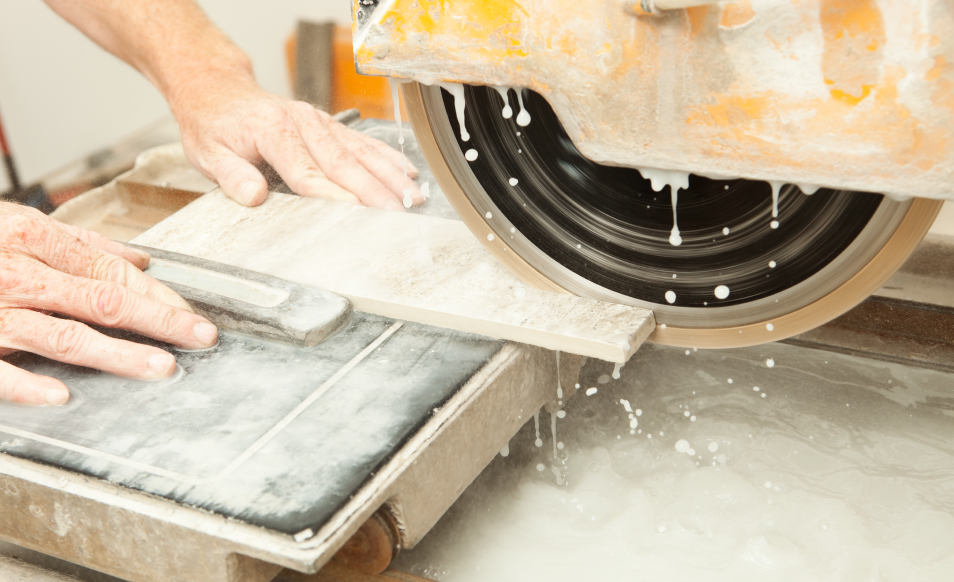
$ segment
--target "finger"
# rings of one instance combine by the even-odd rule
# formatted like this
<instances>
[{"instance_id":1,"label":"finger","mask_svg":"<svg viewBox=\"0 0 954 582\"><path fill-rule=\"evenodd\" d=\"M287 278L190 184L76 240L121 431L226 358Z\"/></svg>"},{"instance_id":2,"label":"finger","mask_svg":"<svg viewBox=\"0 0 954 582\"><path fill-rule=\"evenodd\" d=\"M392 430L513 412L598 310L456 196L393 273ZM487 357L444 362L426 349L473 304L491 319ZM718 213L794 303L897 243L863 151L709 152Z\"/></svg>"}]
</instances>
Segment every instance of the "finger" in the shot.
<instances>
[{"instance_id":1,"label":"finger","mask_svg":"<svg viewBox=\"0 0 954 582\"><path fill-rule=\"evenodd\" d=\"M339 123L331 123L329 127L333 136L349 150L365 169L386 186L402 201L409 197L413 204L420 204L424 201L419 189L410 179L410 174L406 175L401 167L393 163L381 154L379 150L362 138L360 133L345 127ZM309 116L313 119L302 119L298 121L303 128L303 133L307 134L309 126L321 122L314 116Z\"/></svg>"},{"instance_id":2,"label":"finger","mask_svg":"<svg viewBox=\"0 0 954 582\"><path fill-rule=\"evenodd\" d=\"M145 274L130 262L113 254L97 249L59 228L53 228L43 220L27 217L17 217L17 220L7 223L25 243L26 249L32 256L55 269L75 276L113 282L126 286L134 291L151 299L188 311L192 311L191 306L175 292Z\"/></svg>"},{"instance_id":3,"label":"finger","mask_svg":"<svg viewBox=\"0 0 954 582\"><path fill-rule=\"evenodd\" d=\"M360 203L359 197L329 179L318 166L306 147L296 127L291 124L277 130L263 139L259 145L260 152L279 174L292 191L302 196L334 199L356 204Z\"/></svg>"},{"instance_id":4,"label":"finger","mask_svg":"<svg viewBox=\"0 0 954 582\"><path fill-rule=\"evenodd\" d=\"M292 106L292 117L291 126L282 133L298 134L296 149L302 150L297 154L306 158L334 183L355 194L362 203L368 206L403 211L400 195L393 192L363 166L348 149L333 136L328 128L320 120L314 109L306 106ZM300 124L296 118L306 119L310 122Z\"/></svg>"},{"instance_id":5,"label":"finger","mask_svg":"<svg viewBox=\"0 0 954 582\"><path fill-rule=\"evenodd\" d=\"M214 325L201 316L151 299L115 282L106 282L72 276L49 268L41 268L33 274L34 290L26 289L18 300L19 306L52 311L99 325L122 328L162 341L191 349L209 348L217 340L217 331Z\"/></svg>"},{"instance_id":6,"label":"finger","mask_svg":"<svg viewBox=\"0 0 954 582\"><path fill-rule=\"evenodd\" d=\"M69 391L63 383L55 379L34 374L5 362L0 361L0 399L23 404L52 406L65 404L69 398Z\"/></svg>"},{"instance_id":7,"label":"finger","mask_svg":"<svg viewBox=\"0 0 954 582\"><path fill-rule=\"evenodd\" d=\"M406 156L386 143L380 140L358 131L350 130L362 141L374 148L385 158L403 171L406 164L408 177L413 179L419 175L419 170Z\"/></svg>"},{"instance_id":8,"label":"finger","mask_svg":"<svg viewBox=\"0 0 954 582\"><path fill-rule=\"evenodd\" d=\"M159 379L171 375L175 369L175 358L170 354L158 348L109 337L96 331L77 321L55 318L32 311L21 309L0 309L0 321L5 345L20 350L28 351L47 358L70 364L92 368L122 376L146 380Z\"/></svg>"},{"instance_id":9,"label":"finger","mask_svg":"<svg viewBox=\"0 0 954 582\"><path fill-rule=\"evenodd\" d=\"M143 270L147 268L150 260L150 255L143 251L125 246L123 244L108 238L100 234L80 228L76 226L63 223L58 223L58 225L69 234L91 246L113 255L123 258L132 264L138 269Z\"/></svg>"},{"instance_id":10,"label":"finger","mask_svg":"<svg viewBox=\"0 0 954 582\"><path fill-rule=\"evenodd\" d=\"M250 207L258 206L264 202L268 194L268 188L266 180L259 170L251 163L231 150L221 145L215 145L201 157L201 165L207 167L213 179L221 188L225 194L240 204Z\"/></svg>"}]
</instances>

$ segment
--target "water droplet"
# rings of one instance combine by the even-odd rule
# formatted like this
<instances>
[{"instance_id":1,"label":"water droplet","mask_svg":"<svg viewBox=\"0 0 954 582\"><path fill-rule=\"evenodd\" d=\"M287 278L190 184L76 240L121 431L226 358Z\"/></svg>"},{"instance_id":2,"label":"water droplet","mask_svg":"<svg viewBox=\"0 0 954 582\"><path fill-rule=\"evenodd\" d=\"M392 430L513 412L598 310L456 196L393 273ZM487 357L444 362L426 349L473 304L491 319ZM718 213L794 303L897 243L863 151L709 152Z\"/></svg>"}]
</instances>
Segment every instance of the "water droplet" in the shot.
<instances>
[{"instance_id":1,"label":"water droplet","mask_svg":"<svg viewBox=\"0 0 954 582\"><path fill-rule=\"evenodd\" d=\"M779 226L779 222L775 220L771 221L770 225L772 229L777 229Z\"/></svg>"},{"instance_id":2,"label":"water droplet","mask_svg":"<svg viewBox=\"0 0 954 582\"><path fill-rule=\"evenodd\" d=\"M487 240L489 241L493 241L495 237L494 236L493 234L488 234L487 236Z\"/></svg>"},{"instance_id":3,"label":"water droplet","mask_svg":"<svg viewBox=\"0 0 954 582\"><path fill-rule=\"evenodd\" d=\"M775 364L774 359L770 358L768 359L767 359L765 363L767 367L771 368L774 367Z\"/></svg>"},{"instance_id":4,"label":"water droplet","mask_svg":"<svg viewBox=\"0 0 954 582\"><path fill-rule=\"evenodd\" d=\"M675 451L682 453L686 453L690 447L688 442L684 439L679 439L675 444Z\"/></svg>"},{"instance_id":5,"label":"water droplet","mask_svg":"<svg viewBox=\"0 0 954 582\"><path fill-rule=\"evenodd\" d=\"M544 464L540 463L536 465L537 470L541 472L544 471L545 467Z\"/></svg>"},{"instance_id":6,"label":"water droplet","mask_svg":"<svg viewBox=\"0 0 954 582\"><path fill-rule=\"evenodd\" d=\"M722 232L723 232L724 235L728 235L730 234L730 230L728 227L724 227Z\"/></svg>"},{"instance_id":7,"label":"water droplet","mask_svg":"<svg viewBox=\"0 0 954 582\"><path fill-rule=\"evenodd\" d=\"M676 293L670 290L665 293L665 298L668 303L671 304L675 303L676 299Z\"/></svg>"},{"instance_id":8,"label":"water droplet","mask_svg":"<svg viewBox=\"0 0 954 582\"><path fill-rule=\"evenodd\" d=\"M708 446L708 450L711 452L715 452L718 450L719 446L717 442L713 441L714 442L710 442Z\"/></svg>"},{"instance_id":9,"label":"water droplet","mask_svg":"<svg viewBox=\"0 0 954 582\"><path fill-rule=\"evenodd\" d=\"M774 331L774 325L771 323L767 323L766 325L766 329L769 331Z\"/></svg>"},{"instance_id":10,"label":"water droplet","mask_svg":"<svg viewBox=\"0 0 954 582\"><path fill-rule=\"evenodd\" d=\"M516 178L510 178L509 180L509 184L512 186L516 186L518 183L518 179Z\"/></svg>"},{"instance_id":11,"label":"water droplet","mask_svg":"<svg viewBox=\"0 0 954 582\"><path fill-rule=\"evenodd\" d=\"M591 396L597 393L598 389L596 387L592 387L587 389L585 393L587 397L588 396Z\"/></svg>"},{"instance_id":12,"label":"water droplet","mask_svg":"<svg viewBox=\"0 0 954 582\"><path fill-rule=\"evenodd\" d=\"M776 261L772 260L770 262L769 260L768 266L771 268L775 268L777 265Z\"/></svg>"},{"instance_id":13,"label":"water droplet","mask_svg":"<svg viewBox=\"0 0 954 582\"><path fill-rule=\"evenodd\" d=\"M473 161L477 159L478 155L478 152L474 149L468 149L465 154L465 159L469 161Z\"/></svg>"},{"instance_id":14,"label":"water droplet","mask_svg":"<svg viewBox=\"0 0 954 582\"><path fill-rule=\"evenodd\" d=\"M715 288L714 293L717 299L725 299L729 296L730 292L729 288L724 285L720 285Z\"/></svg>"},{"instance_id":15,"label":"water droplet","mask_svg":"<svg viewBox=\"0 0 954 582\"><path fill-rule=\"evenodd\" d=\"M669 241L671 245L676 246L680 246L682 243L682 237L680 236L680 232L677 227L673 227Z\"/></svg>"}]
</instances>

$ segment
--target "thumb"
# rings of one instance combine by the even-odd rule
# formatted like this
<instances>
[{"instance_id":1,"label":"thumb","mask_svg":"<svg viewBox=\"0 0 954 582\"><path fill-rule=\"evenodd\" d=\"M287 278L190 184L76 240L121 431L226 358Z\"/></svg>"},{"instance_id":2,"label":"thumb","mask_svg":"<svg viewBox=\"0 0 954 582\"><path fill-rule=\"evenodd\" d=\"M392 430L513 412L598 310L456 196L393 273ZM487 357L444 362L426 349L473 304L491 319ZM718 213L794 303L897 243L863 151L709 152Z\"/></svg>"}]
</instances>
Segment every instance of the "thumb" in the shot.
<instances>
[{"instance_id":1,"label":"thumb","mask_svg":"<svg viewBox=\"0 0 954 582\"><path fill-rule=\"evenodd\" d=\"M205 165L212 175L212 179L217 182L226 195L243 205L251 207L259 205L266 199L268 192L267 182L259 170L248 161L227 148L219 146L205 156Z\"/></svg>"}]
</instances>

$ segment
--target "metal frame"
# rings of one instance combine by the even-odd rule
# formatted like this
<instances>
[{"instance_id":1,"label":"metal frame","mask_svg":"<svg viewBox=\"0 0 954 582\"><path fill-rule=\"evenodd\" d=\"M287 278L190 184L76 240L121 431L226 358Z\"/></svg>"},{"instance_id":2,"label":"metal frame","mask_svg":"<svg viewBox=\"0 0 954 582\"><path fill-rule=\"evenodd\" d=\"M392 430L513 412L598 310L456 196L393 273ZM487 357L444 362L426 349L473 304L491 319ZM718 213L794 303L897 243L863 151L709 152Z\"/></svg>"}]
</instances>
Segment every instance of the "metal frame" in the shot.
<instances>
[{"instance_id":1,"label":"metal frame","mask_svg":"<svg viewBox=\"0 0 954 582\"><path fill-rule=\"evenodd\" d=\"M558 406L556 369L560 370L562 386L574 387L584 358L564 354L557 368L554 352L517 344L507 344L368 482L312 538L300 543L288 536L75 473L7 455L0 456L0 539L133 582L263 582L271 579L284 567L306 573L316 573L379 508L386 507L395 518L403 547L413 547L513 435L543 405L554 411ZM564 389L564 399L571 397L574 389Z\"/></svg>"}]
</instances>

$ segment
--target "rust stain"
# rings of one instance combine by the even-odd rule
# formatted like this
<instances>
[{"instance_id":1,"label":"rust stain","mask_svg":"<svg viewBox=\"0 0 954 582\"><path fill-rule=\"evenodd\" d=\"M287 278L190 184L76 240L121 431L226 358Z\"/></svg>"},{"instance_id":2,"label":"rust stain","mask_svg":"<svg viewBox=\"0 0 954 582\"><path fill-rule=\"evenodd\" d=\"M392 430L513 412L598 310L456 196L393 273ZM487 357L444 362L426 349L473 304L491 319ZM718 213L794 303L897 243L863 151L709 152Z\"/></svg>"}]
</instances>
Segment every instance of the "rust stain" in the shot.
<instances>
[{"instance_id":1,"label":"rust stain","mask_svg":"<svg viewBox=\"0 0 954 582\"><path fill-rule=\"evenodd\" d=\"M719 26L723 28L732 28L744 25L751 21L756 15L750 0L738 0L736 3L723 5L722 14Z\"/></svg>"},{"instance_id":2,"label":"rust stain","mask_svg":"<svg viewBox=\"0 0 954 582\"><path fill-rule=\"evenodd\" d=\"M861 102L878 83L884 58L882 48L886 41L883 18L875 0L821 0L819 18L824 38L823 67L824 78L829 85L831 95L834 99L853 106Z\"/></svg>"}]
</instances>

